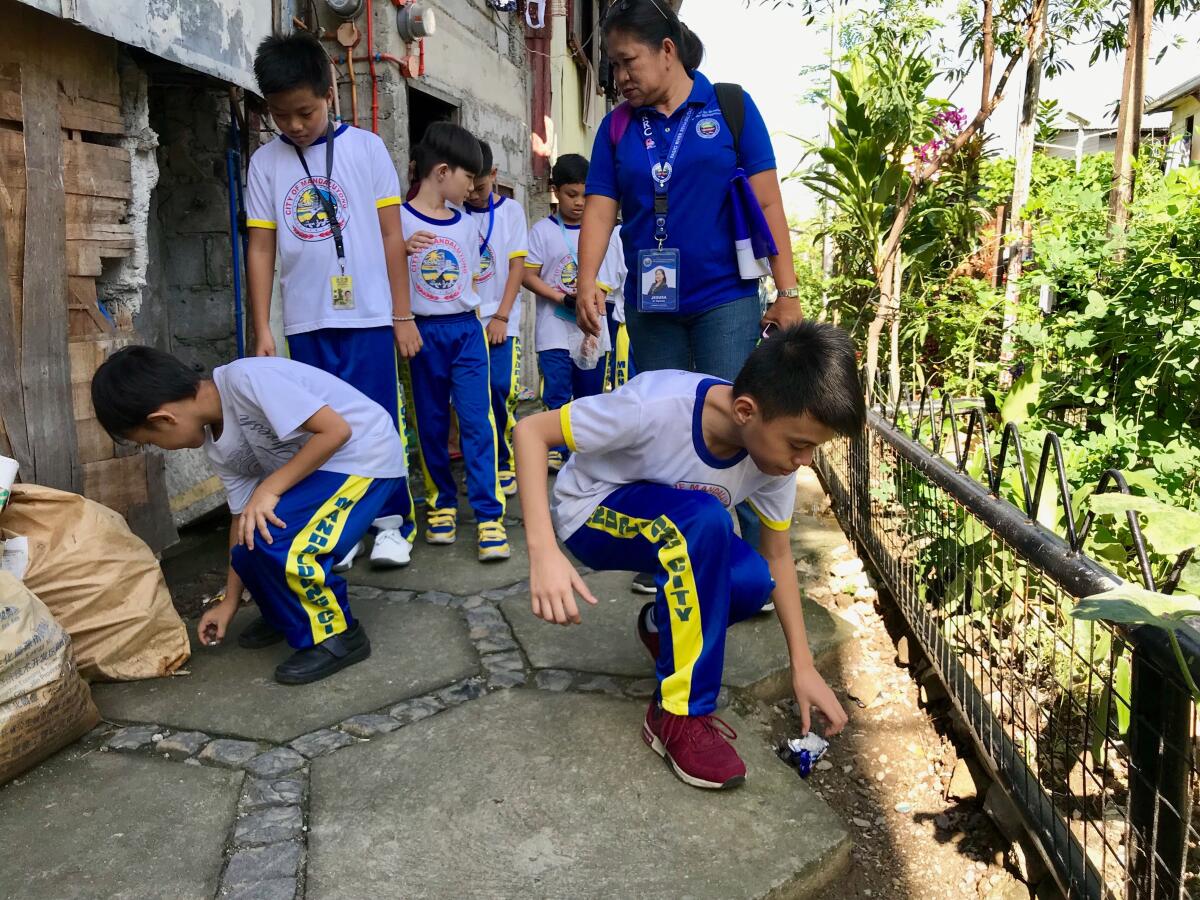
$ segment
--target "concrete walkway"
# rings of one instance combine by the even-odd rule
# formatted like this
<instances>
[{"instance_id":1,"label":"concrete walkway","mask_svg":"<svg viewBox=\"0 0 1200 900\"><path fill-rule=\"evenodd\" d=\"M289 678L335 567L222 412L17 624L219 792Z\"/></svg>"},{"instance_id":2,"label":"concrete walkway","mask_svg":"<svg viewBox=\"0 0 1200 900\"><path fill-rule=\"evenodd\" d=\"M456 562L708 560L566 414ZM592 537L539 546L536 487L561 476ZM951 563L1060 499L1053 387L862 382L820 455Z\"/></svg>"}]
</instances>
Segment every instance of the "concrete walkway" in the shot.
<instances>
[{"instance_id":1,"label":"concrete walkway","mask_svg":"<svg viewBox=\"0 0 1200 900\"><path fill-rule=\"evenodd\" d=\"M30 898L242 898L260 900L403 898L821 897L849 860L850 840L830 810L794 772L776 759L768 742L765 702L788 696L787 658L777 621L769 614L731 629L721 715L735 728L750 773L745 787L725 793L698 791L679 782L640 739L641 719L653 688L652 667L632 628L640 603L623 572L586 575L601 604L584 610L584 626L564 630L541 622L530 614L519 504L510 508L513 561L485 567L473 560L473 528L467 523L453 548L417 547L410 568L381 574L360 563L350 575L354 607L373 640L372 659L313 686L284 688L270 678L286 647L241 651L232 636L218 649L197 648L186 675L152 682L94 686L94 696L108 724L0 791L0 896ZM799 509L794 537L802 571L843 540L839 530ZM806 620L818 657L833 662L847 626L810 602ZM800 506L813 502L813 485L806 482ZM253 621L253 610L244 610L234 629Z\"/></svg>"}]
</instances>

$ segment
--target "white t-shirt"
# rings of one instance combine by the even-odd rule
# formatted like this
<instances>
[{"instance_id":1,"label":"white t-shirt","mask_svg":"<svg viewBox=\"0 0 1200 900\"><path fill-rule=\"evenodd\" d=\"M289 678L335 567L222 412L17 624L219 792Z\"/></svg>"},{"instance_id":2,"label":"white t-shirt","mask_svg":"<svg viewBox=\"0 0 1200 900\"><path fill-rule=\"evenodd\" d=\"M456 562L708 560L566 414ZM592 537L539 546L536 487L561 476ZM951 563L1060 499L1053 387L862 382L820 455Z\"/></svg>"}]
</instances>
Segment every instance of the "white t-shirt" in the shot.
<instances>
[{"instance_id":1,"label":"white t-shirt","mask_svg":"<svg viewBox=\"0 0 1200 900\"><path fill-rule=\"evenodd\" d=\"M431 232L435 237L433 244L409 257L410 293L413 314L419 316L438 316L477 310L480 306L480 297L473 287L473 277L479 266L480 240L475 221L458 207L448 207L453 216L443 220L431 218L414 209L410 203L404 203L401 209L402 228L406 240L419 231Z\"/></svg>"},{"instance_id":2,"label":"white t-shirt","mask_svg":"<svg viewBox=\"0 0 1200 900\"><path fill-rule=\"evenodd\" d=\"M626 321L625 312L624 285L629 272L625 260L623 246L619 228L613 228L602 269L604 273L603 279L609 287L608 300L614 303L612 318L620 324Z\"/></svg>"},{"instance_id":3,"label":"white t-shirt","mask_svg":"<svg viewBox=\"0 0 1200 900\"><path fill-rule=\"evenodd\" d=\"M478 227L481 248L479 266L475 279L475 290L481 297L480 314L485 324L498 310L502 301L510 265L514 259L528 257L528 229L524 212L516 202L502 195L494 204L490 215L486 206L481 209L468 206L467 210ZM520 289L510 312L507 331L510 337L519 335L522 298ZM488 233L490 218L492 222L490 239Z\"/></svg>"},{"instance_id":4,"label":"white t-shirt","mask_svg":"<svg viewBox=\"0 0 1200 900\"><path fill-rule=\"evenodd\" d=\"M526 262L527 267L540 270L540 277L553 288L572 294L576 291L579 226L561 226L556 216L550 216L534 224L529 234L529 250ZM554 310L557 305L552 300L537 297L536 352L553 349L569 349L568 336L577 326L555 315ZM619 291L624 279L618 282L612 240L597 277L597 284L610 294L615 287ZM601 351L605 352L610 349L606 322L601 331ZM622 254L618 243L616 257Z\"/></svg>"},{"instance_id":5,"label":"white t-shirt","mask_svg":"<svg viewBox=\"0 0 1200 900\"><path fill-rule=\"evenodd\" d=\"M220 438L214 441L210 432L203 448L226 490L230 510L235 515L241 512L259 483L290 460L312 435L300 425L325 405L344 417L351 429L351 438L320 467L323 471L377 478L405 477L408 468L399 435L388 413L378 404L336 377L319 369L282 357L243 358L213 370L213 378L221 399L223 423Z\"/></svg>"},{"instance_id":6,"label":"white t-shirt","mask_svg":"<svg viewBox=\"0 0 1200 900\"><path fill-rule=\"evenodd\" d=\"M551 505L556 532L563 541L576 532L612 490L641 481L710 493L728 509L748 499L765 525L777 531L789 529L797 491L795 475L773 476L762 473L744 450L730 459L716 459L703 441L701 421L705 395L712 386L729 384L706 375L675 370L642 372L616 391L576 400L559 410L565 438L573 453L556 477Z\"/></svg>"},{"instance_id":7,"label":"white t-shirt","mask_svg":"<svg viewBox=\"0 0 1200 900\"><path fill-rule=\"evenodd\" d=\"M342 124L335 133L332 179L326 179L326 141L323 137L303 151L312 178L311 182L299 161L294 144L280 135L259 149L251 158L247 184L247 226L275 230L278 253L285 336L325 328L360 328L392 325L392 299L377 209L402 203L396 170L382 140L374 133ZM354 309L333 309L330 278L340 274L335 243L317 192L318 187L331 197L342 230L346 259L346 274L352 277Z\"/></svg>"}]
</instances>

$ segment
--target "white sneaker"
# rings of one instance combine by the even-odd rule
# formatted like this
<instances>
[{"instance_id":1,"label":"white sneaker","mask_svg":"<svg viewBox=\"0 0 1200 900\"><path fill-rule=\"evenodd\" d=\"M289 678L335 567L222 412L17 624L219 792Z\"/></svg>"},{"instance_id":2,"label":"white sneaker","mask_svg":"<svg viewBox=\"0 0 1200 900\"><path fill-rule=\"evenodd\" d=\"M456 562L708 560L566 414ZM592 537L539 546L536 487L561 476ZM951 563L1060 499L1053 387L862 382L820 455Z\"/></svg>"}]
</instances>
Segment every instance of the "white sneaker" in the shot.
<instances>
[{"instance_id":1,"label":"white sneaker","mask_svg":"<svg viewBox=\"0 0 1200 900\"><path fill-rule=\"evenodd\" d=\"M364 549L361 540L339 561L332 566L332 571L338 573L347 571L351 568L358 554Z\"/></svg>"},{"instance_id":2,"label":"white sneaker","mask_svg":"<svg viewBox=\"0 0 1200 900\"><path fill-rule=\"evenodd\" d=\"M402 535L398 529L386 529L377 533L370 556L372 566L378 568L392 568L408 566L411 558L411 545Z\"/></svg>"}]
</instances>

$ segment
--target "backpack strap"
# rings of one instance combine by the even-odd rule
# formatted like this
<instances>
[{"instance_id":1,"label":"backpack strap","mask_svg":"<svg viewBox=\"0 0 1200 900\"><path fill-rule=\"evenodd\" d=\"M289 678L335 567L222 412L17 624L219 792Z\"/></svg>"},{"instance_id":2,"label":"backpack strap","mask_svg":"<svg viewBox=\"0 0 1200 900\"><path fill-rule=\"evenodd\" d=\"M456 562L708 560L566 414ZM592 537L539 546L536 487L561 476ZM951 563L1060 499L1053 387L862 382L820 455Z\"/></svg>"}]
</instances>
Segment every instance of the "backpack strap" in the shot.
<instances>
[{"instance_id":1,"label":"backpack strap","mask_svg":"<svg viewBox=\"0 0 1200 900\"><path fill-rule=\"evenodd\" d=\"M629 126L632 119L632 109L628 101L623 101L613 109L609 119L609 136L611 145L615 149L619 144Z\"/></svg>"},{"instance_id":2,"label":"backpack strap","mask_svg":"<svg viewBox=\"0 0 1200 900\"><path fill-rule=\"evenodd\" d=\"M732 83L715 83L714 90L717 101L723 117L731 131L734 149L740 160L740 139L745 121L745 95L742 86Z\"/></svg>"},{"instance_id":3,"label":"backpack strap","mask_svg":"<svg viewBox=\"0 0 1200 900\"><path fill-rule=\"evenodd\" d=\"M740 157L740 139L745 121L745 95L742 86L732 83L715 83L714 92L723 117L731 132L735 151ZM632 121L633 111L628 101L623 101L614 108L609 118L608 127L610 143L614 149L618 146Z\"/></svg>"}]
</instances>

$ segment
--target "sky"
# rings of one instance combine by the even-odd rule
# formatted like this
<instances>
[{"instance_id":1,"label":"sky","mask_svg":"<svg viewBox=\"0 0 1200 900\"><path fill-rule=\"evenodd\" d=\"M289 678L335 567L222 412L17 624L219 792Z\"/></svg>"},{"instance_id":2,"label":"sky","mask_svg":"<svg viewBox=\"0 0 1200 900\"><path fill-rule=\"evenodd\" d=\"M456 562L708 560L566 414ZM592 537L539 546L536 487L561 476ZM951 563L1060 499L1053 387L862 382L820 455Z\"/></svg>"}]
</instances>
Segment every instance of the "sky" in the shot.
<instances>
[{"instance_id":1,"label":"sky","mask_svg":"<svg viewBox=\"0 0 1200 900\"><path fill-rule=\"evenodd\" d=\"M802 104L801 96L809 87L801 68L819 63L829 55L828 34L818 23L807 27L799 10L767 0L765 6L754 0L748 9L744 0L684 0L679 15L705 43L706 55L702 70L711 80L741 83L761 110L772 134L780 174L787 174L800 165L806 148L799 138L820 139L825 126L824 113L818 106ZM1090 45L1070 48L1066 55L1075 68L1050 81L1043 80L1042 97L1058 99L1062 112L1072 111L1100 125L1107 119L1105 109L1120 93L1123 57L1112 58L1089 68ZM1152 36L1151 63L1147 76L1147 93L1152 99L1200 73L1200 16L1156 31ZM994 149L1011 154L1023 84L1023 62L1011 80L1003 103L988 122L987 130L995 136ZM790 213L801 217L813 214L817 201L797 180L784 180L782 192ZM970 77L953 97L972 114L979 108L979 79ZM1187 43L1182 49L1170 48L1161 63L1153 63L1154 56L1179 34ZM946 32L949 45L957 48L957 27ZM1166 124L1170 115L1149 118L1148 124ZM861 0L854 5L865 9L866 3Z\"/></svg>"}]
</instances>

